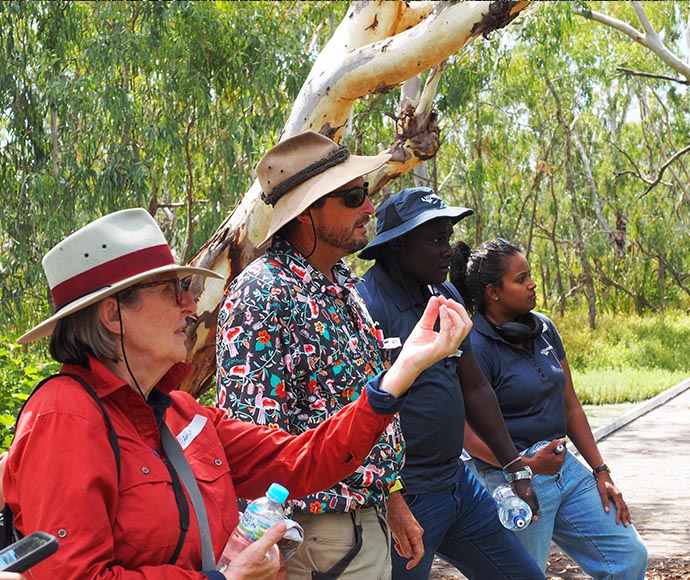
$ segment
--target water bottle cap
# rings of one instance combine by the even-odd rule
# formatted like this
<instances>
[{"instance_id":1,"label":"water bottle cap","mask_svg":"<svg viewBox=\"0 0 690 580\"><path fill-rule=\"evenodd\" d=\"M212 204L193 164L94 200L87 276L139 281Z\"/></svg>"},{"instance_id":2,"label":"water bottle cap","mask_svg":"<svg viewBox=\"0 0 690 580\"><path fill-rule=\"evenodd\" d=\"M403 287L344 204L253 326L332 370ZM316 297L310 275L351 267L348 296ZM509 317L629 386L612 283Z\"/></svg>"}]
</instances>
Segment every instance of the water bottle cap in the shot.
<instances>
[{"instance_id":1,"label":"water bottle cap","mask_svg":"<svg viewBox=\"0 0 690 580\"><path fill-rule=\"evenodd\" d=\"M516 528L516 529L520 529L524 528L527 524L525 517L521 516L522 515L518 515L514 517L513 522Z\"/></svg>"},{"instance_id":2,"label":"water bottle cap","mask_svg":"<svg viewBox=\"0 0 690 580\"><path fill-rule=\"evenodd\" d=\"M286 501L289 495L289 491L283 486L278 483L272 483L266 493L266 496L273 501L282 504Z\"/></svg>"}]
</instances>

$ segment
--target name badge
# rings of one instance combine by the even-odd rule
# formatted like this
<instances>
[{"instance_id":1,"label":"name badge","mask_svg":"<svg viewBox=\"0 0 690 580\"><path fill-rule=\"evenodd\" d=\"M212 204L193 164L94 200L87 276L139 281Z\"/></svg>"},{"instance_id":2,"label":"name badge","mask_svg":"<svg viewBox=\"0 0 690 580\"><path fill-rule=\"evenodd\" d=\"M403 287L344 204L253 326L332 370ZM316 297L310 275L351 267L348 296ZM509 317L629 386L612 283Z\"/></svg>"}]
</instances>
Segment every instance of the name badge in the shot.
<instances>
[{"instance_id":1,"label":"name badge","mask_svg":"<svg viewBox=\"0 0 690 580\"><path fill-rule=\"evenodd\" d=\"M203 429L207 421L207 417L197 414L187 427L184 428L176 437L183 450L186 449Z\"/></svg>"},{"instance_id":2,"label":"name badge","mask_svg":"<svg viewBox=\"0 0 690 580\"><path fill-rule=\"evenodd\" d=\"M383 340L383 344L382 349L392 349L401 347L402 345L401 341L399 337L390 337Z\"/></svg>"}]
</instances>

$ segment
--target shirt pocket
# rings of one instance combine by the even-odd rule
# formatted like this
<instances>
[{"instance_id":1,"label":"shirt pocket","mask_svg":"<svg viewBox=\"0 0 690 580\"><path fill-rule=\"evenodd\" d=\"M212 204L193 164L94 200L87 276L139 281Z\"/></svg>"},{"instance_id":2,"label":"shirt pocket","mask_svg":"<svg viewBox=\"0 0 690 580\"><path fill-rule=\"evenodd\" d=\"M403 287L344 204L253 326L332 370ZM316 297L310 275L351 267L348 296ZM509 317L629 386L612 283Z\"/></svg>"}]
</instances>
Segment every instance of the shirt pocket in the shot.
<instances>
[{"instance_id":1,"label":"shirt pocket","mask_svg":"<svg viewBox=\"0 0 690 580\"><path fill-rule=\"evenodd\" d=\"M119 503L114 525L114 531L116 551L121 543L128 553L141 554L150 554L151 559L148 563L163 563L171 556L180 534L179 511L176 503L170 474L163 460L151 450L142 450L132 453L122 453L122 461Z\"/></svg>"},{"instance_id":2,"label":"shirt pocket","mask_svg":"<svg viewBox=\"0 0 690 580\"><path fill-rule=\"evenodd\" d=\"M228 534L232 532L238 520L238 507L231 472L224 448L221 443L216 431L210 423L198 434L185 450L185 456L194 474L204 501L209 520L219 518L225 530Z\"/></svg>"}]
</instances>

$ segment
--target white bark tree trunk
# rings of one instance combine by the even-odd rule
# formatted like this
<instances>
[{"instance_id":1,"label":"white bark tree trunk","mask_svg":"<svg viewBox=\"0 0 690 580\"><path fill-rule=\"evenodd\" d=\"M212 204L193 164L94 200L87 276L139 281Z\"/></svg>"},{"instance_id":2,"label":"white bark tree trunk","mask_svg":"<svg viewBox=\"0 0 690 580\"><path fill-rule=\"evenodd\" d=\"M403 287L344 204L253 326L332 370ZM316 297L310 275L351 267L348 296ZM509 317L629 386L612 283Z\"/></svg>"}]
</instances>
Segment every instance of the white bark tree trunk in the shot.
<instances>
[{"instance_id":1,"label":"white bark tree trunk","mask_svg":"<svg viewBox=\"0 0 690 580\"><path fill-rule=\"evenodd\" d=\"M308 128L328 136L337 142L341 141L353 105L357 99L373 94L386 92L431 69L417 103L408 103L400 113L395 134L386 150L392 154L391 160L374 175L369 176L371 191L376 192L391 180L410 171L435 155L439 147L438 128L432 105L445 60L476 37L506 26L530 3L525 1L498 0L479 2L417 2L361 1L352 3L347 14L317 59L296 100L280 139L286 138ZM223 274L227 285L257 254L256 246L265 238L272 210L261 201L258 182L254 182L239 204L190 262ZM214 281L207 281L199 300L197 320L190 328L188 342L190 360L195 366L195 372L181 387L197 396L212 385L215 374L215 333L217 312L224 286Z\"/></svg>"}]
</instances>

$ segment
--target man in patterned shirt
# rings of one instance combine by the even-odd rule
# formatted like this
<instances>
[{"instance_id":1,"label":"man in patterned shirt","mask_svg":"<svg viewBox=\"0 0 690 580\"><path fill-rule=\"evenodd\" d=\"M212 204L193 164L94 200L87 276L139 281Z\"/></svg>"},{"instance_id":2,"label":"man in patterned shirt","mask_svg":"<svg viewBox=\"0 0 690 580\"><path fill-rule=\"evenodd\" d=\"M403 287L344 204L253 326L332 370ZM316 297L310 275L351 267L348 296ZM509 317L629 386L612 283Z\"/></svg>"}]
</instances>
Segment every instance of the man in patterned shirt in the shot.
<instances>
[{"instance_id":1,"label":"man in patterned shirt","mask_svg":"<svg viewBox=\"0 0 690 580\"><path fill-rule=\"evenodd\" d=\"M363 177L388 161L388 154L371 157L356 156L322 135L308 130L278 144L263 157L256 169L265 202L274 206L269 232L261 246L273 243L266 253L247 267L229 286L219 310L217 345L217 385L218 405L230 409L235 417L299 433L315 427L359 396L368 379L383 370L374 325L355 286L359 281L341 260L367 245L366 226L374 212ZM339 578L375 580L391 578L389 532L379 514L400 469L405 445L396 419L356 472L333 488L291 502L294 518L305 530L305 543L288 562L289 580ZM396 513L394 534L400 551L416 557L422 531L403 502L395 502L403 512Z\"/></svg>"}]
</instances>

